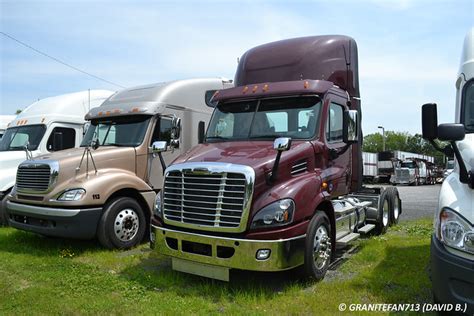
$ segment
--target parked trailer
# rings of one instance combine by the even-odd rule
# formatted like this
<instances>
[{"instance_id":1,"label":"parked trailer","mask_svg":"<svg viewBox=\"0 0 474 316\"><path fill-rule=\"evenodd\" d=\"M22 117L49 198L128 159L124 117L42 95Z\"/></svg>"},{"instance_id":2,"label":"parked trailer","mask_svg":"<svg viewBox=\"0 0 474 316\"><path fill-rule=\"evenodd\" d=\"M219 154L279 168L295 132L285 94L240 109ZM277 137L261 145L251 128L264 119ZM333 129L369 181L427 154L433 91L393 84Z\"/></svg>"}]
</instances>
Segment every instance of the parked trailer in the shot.
<instances>
[{"instance_id":1,"label":"parked trailer","mask_svg":"<svg viewBox=\"0 0 474 316\"><path fill-rule=\"evenodd\" d=\"M396 187L370 189L362 187L361 112L358 79L357 43L351 38L344 36L316 36L279 41L256 47L246 52L240 59L235 77L235 88L220 91L212 98L217 104L207 131L205 142L179 157L166 169L163 190L157 195L151 231L151 245L157 252L172 257L172 269L227 281L230 269L265 271L280 271L302 266L307 276L317 279L323 278L338 247L342 247L372 230L379 234L384 233L390 222L397 223L401 210L401 204Z\"/></svg>"},{"instance_id":2,"label":"parked trailer","mask_svg":"<svg viewBox=\"0 0 474 316\"><path fill-rule=\"evenodd\" d=\"M434 232L431 239L430 270L434 302L455 304L461 306L466 315L474 315L474 214L473 210L474 200L474 139L474 28L471 28L465 38L460 67L455 85L456 89L456 107L455 112L456 124L442 124L438 126L436 104L423 104L422 113L423 137L431 142L442 152L447 155L454 152L456 167L443 183L439 195L439 202L435 212ZM434 143L435 139L451 142L446 148L441 148Z\"/></svg>"},{"instance_id":3,"label":"parked trailer","mask_svg":"<svg viewBox=\"0 0 474 316\"><path fill-rule=\"evenodd\" d=\"M2 173L0 177L0 225L8 223L5 214L7 196L15 184L18 165L24 160L70 148L80 147L84 132L84 116L90 109L98 106L114 92L105 90L90 90L45 98L33 103L21 112L10 124L0 142L0 164L2 168Z\"/></svg>"},{"instance_id":4,"label":"parked trailer","mask_svg":"<svg viewBox=\"0 0 474 316\"><path fill-rule=\"evenodd\" d=\"M363 170L363 181L365 182L372 183L378 180L378 161L377 156L379 156L375 153L362 152Z\"/></svg>"},{"instance_id":5,"label":"parked trailer","mask_svg":"<svg viewBox=\"0 0 474 316\"><path fill-rule=\"evenodd\" d=\"M5 131L9 125L15 118L17 116L11 115L1 115L0 118L0 140L5 132Z\"/></svg>"},{"instance_id":6,"label":"parked trailer","mask_svg":"<svg viewBox=\"0 0 474 316\"><path fill-rule=\"evenodd\" d=\"M163 163L168 163L198 143L198 132L209 119L213 108L206 103L206 97L218 90L233 86L231 82L218 78L200 78L140 86L122 90L107 100L101 107L91 110L85 117L91 123L81 148L40 157L21 163L16 177L37 176L47 181L23 181L17 185L9 197L8 208L10 225L16 228L35 232L44 235L70 238L91 239L96 237L103 246L109 248L128 248L137 245L149 230L149 221L156 193L162 189ZM163 157L156 152L157 145L164 143L171 148ZM44 176L44 170L51 170L50 174Z\"/></svg>"}]
</instances>

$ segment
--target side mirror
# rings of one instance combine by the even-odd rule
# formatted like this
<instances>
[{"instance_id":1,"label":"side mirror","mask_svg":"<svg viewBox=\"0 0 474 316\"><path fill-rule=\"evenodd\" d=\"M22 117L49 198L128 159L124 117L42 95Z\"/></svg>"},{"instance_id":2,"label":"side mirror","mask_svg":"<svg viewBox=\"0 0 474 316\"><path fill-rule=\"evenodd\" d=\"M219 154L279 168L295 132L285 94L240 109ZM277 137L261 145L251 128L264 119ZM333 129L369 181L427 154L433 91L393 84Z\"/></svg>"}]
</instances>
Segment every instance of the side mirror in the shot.
<instances>
[{"instance_id":1,"label":"side mirror","mask_svg":"<svg viewBox=\"0 0 474 316\"><path fill-rule=\"evenodd\" d=\"M87 131L91 124L90 122L87 122L83 124L82 130L83 136L85 135Z\"/></svg>"},{"instance_id":2,"label":"side mirror","mask_svg":"<svg viewBox=\"0 0 474 316\"><path fill-rule=\"evenodd\" d=\"M177 117L173 117L172 123L172 127L171 138L174 139L179 139L180 135L181 127L181 118Z\"/></svg>"},{"instance_id":3,"label":"side mirror","mask_svg":"<svg viewBox=\"0 0 474 316\"><path fill-rule=\"evenodd\" d=\"M434 103L427 103L422 106L422 132L423 138L429 140L433 140L438 138L438 130L437 109L437 105Z\"/></svg>"},{"instance_id":4,"label":"side mirror","mask_svg":"<svg viewBox=\"0 0 474 316\"><path fill-rule=\"evenodd\" d=\"M283 152L289 150L291 147L291 138L287 137L279 137L274 140L274 144L273 148L277 151L277 153L273 167L269 178L268 179L269 182L273 182L277 180L278 174L278 169L281 156Z\"/></svg>"},{"instance_id":5,"label":"side mirror","mask_svg":"<svg viewBox=\"0 0 474 316\"><path fill-rule=\"evenodd\" d=\"M343 141L347 144L357 143L358 141L358 136L359 124L358 114L357 110L347 110L344 112L343 121Z\"/></svg>"},{"instance_id":6,"label":"side mirror","mask_svg":"<svg viewBox=\"0 0 474 316\"><path fill-rule=\"evenodd\" d=\"M205 134L205 122L201 121L198 124L198 143L201 144L204 142Z\"/></svg>"},{"instance_id":7,"label":"side mirror","mask_svg":"<svg viewBox=\"0 0 474 316\"><path fill-rule=\"evenodd\" d=\"M464 139L465 135L465 131L464 126L463 124L440 124L437 129L437 138L442 141L458 141Z\"/></svg>"},{"instance_id":8,"label":"side mirror","mask_svg":"<svg viewBox=\"0 0 474 316\"><path fill-rule=\"evenodd\" d=\"M287 137L282 137L275 139L273 147L276 150L280 152L286 151L290 149L291 147L291 138Z\"/></svg>"},{"instance_id":9,"label":"side mirror","mask_svg":"<svg viewBox=\"0 0 474 316\"><path fill-rule=\"evenodd\" d=\"M53 135L53 151L63 150L63 134L60 132L55 132Z\"/></svg>"},{"instance_id":10,"label":"side mirror","mask_svg":"<svg viewBox=\"0 0 474 316\"><path fill-rule=\"evenodd\" d=\"M166 152L167 150L167 142L165 141L154 141L152 145L152 149L153 153L157 153Z\"/></svg>"}]
</instances>

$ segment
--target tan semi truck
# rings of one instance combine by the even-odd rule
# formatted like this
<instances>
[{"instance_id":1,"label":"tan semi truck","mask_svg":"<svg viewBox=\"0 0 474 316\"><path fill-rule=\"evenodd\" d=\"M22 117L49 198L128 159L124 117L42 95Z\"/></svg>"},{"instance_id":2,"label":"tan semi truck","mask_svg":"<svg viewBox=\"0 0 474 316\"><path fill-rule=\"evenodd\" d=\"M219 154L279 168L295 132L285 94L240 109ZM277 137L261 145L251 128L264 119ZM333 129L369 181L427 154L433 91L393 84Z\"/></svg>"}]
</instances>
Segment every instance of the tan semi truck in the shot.
<instances>
[{"instance_id":1,"label":"tan semi truck","mask_svg":"<svg viewBox=\"0 0 474 316\"><path fill-rule=\"evenodd\" d=\"M211 116L212 106L208 101L215 91L231 87L233 83L219 78L183 80L137 87L123 90L113 95L99 107L90 111L86 117L90 124L80 148L45 155L23 162L18 168L16 185L8 197L7 208L9 224L18 229L30 231L44 235L71 238L90 239L97 237L101 244L108 248L128 248L137 245L147 233L156 193L161 189L164 165L199 142L198 136ZM157 144L163 147L163 141L167 142L169 150L161 156L154 148Z\"/></svg>"}]
</instances>

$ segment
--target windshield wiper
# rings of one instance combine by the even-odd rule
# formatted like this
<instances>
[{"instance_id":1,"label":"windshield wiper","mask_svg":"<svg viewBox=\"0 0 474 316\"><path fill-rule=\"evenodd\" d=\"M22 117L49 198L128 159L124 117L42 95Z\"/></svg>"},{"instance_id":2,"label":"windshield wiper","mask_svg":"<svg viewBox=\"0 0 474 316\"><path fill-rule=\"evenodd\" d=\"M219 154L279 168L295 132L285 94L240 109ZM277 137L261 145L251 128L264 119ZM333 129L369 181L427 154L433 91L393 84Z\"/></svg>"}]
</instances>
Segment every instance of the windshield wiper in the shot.
<instances>
[{"instance_id":1,"label":"windshield wiper","mask_svg":"<svg viewBox=\"0 0 474 316\"><path fill-rule=\"evenodd\" d=\"M263 138L276 138L280 137L280 135L274 134L268 134L266 135L253 135L249 137L250 139Z\"/></svg>"},{"instance_id":2,"label":"windshield wiper","mask_svg":"<svg viewBox=\"0 0 474 316\"><path fill-rule=\"evenodd\" d=\"M112 146L123 147L127 147L129 146L125 144L113 143L104 143L106 144L102 144L102 146Z\"/></svg>"},{"instance_id":3,"label":"windshield wiper","mask_svg":"<svg viewBox=\"0 0 474 316\"><path fill-rule=\"evenodd\" d=\"M205 138L207 139L205 140L214 139L221 139L225 140L229 139L228 137L216 136L210 136Z\"/></svg>"}]
</instances>

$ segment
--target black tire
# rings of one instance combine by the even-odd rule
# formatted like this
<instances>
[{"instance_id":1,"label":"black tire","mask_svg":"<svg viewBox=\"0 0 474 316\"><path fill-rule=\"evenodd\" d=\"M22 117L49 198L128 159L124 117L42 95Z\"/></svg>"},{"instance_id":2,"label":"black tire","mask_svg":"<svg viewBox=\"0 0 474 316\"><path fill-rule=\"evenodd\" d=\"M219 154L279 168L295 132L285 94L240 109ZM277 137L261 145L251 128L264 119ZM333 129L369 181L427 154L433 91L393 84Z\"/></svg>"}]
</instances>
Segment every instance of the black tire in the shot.
<instances>
[{"instance_id":1,"label":"black tire","mask_svg":"<svg viewBox=\"0 0 474 316\"><path fill-rule=\"evenodd\" d=\"M7 198L8 192L3 198L0 203L0 227L3 226L9 226L8 220L8 216L6 208Z\"/></svg>"},{"instance_id":2,"label":"black tire","mask_svg":"<svg viewBox=\"0 0 474 316\"><path fill-rule=\"evenodd\" d=\"M306 277L312 279L319 280L323 279L331 262L332 256L332 243L331 226L327 215L322 211L316 211L316 212L309 224L306 237L305 244L304 264L303 269ZM317 247L319 257L315 259L315 253Z\"/></svg>"},{"instance_id":3,"label":"black tire","mask_svg":"<svg viewBox=\"0 0 474 316\"><path fill-rule=\"evenodd\" d=\"M106 205L98 226L97 237L102 246L111 249L126 249L131 248L137 245L142 241L145 234L147 224L144 212L137 201L128 197L120 197L110 201Z\"/></svg>"},{"instance_id":4,"label":"black tire","mask_svg":"<svg viewBox=\"0 0 474 316\"><path fill-rule=\"evenodd\" d=\"M386 232L390 222L389 214L390 212L390 200L388 194L388 190L383 190L380 196L379 204L378 209L378 213L374 231L376 235L380 235L385 233Z\"/></svg>"},{"instance_id":5,"label":"black tire","mask_svg":"<svg viewBox=\"0 0 474 316\"><path fill-rule=\"evenodd\" d=\"M398 224L402 209L401 206L401 201L399 197L399 193L397 189L394 187L388 187L386 190L390 202L389 223L390 225L394 225Z\"/></svg>"}]
</instances>

